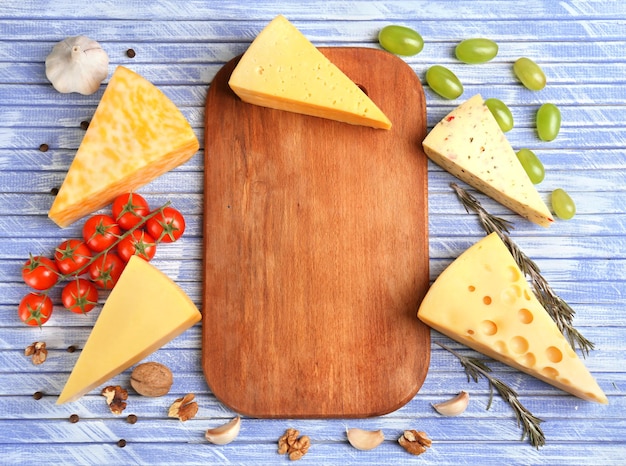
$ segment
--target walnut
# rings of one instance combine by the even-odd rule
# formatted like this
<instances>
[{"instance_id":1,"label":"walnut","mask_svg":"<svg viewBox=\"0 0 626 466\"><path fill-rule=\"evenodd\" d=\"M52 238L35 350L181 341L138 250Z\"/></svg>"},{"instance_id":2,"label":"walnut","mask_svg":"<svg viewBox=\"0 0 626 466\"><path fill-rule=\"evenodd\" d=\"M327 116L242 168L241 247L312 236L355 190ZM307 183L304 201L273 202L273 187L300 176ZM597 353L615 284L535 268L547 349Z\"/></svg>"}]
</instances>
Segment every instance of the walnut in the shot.
<instances>
[{"instance_id":1,"label":"walnut","mask_svg":"<svg viewBox=\"0 0 626 466\"><path fill-rule=\"evenodd\" d=\"M130 384L137 393L144 396L153 397L159 397L167 394L173 383L173 376L171 370L164 365L156 362L146 362L136 366L132 372L130 380Z\"/></svg>"},{"instance_id":2,"label":"walnut","mask_svg":"<svg viewBox=\"0 0 626 466\"><path fill-rule=\"evenodd\" d=\"M294 461L300 459L307 453L310 446L310 438L305 435L298 438L299 434L298 430L292 428L286 429L286 433L278 439L278 454L288 454L290 460Z\"/></svg>"},{"instance_id":3,"label":"walnut","mask_svg":"<svg viewBox=\"0 0 626 466\"><path fill-rule=\"evenodd\" d=\"M174 403L170 407L168 412L168 416L176 418L183 422L193 418L197 414L198 410L198 404L194 401L195 395L191 393L181 398L176 399Z\"/></svg>"},{"instance_id":4,"label":"walnut","mask_svg":"<svg viewBox=\"0 0 626 466\"><path fill-rule=\"evenodd\" d=\"M122 413L127 406L127 404L125 401L128 397L127 391L118 385L116 386L108 386L103 389L101 393L106 399L106 401L112 413L118 415Z\"/></svg>"},{"instance_id":5,"label":"walnut","mask_svg":"<svg viewBox=\"0 0 626 466\"><path fill-rule=\"evenodd\" d=\"M26 348L24 353L26 357L31 356L32 363L36 365L40 365L46 361L48 352L46 348L46 342L34 342Z\"/></svg>"},{"instance_id":6,"label":"walnut","mask_svg":"<svg viewBox=\"0 0 626 466\"><path fill-rule=\"evenodd\" d=\"M405 430L402 436L398 440L399 444L408 452L414 455L419 455L425 452L431 446L432 442L427 436L425 432L413 430Z\"/></svg>"}]
</instances>

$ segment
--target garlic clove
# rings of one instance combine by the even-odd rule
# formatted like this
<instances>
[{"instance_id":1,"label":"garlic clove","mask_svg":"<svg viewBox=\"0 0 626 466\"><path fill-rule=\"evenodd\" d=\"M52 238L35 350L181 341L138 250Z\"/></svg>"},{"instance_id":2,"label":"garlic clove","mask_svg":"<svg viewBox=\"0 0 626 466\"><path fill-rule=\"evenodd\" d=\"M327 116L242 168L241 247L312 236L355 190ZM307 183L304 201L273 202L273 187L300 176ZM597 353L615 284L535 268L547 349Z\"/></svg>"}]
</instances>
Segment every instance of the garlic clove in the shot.
<instances>
[{"instance_id":1,"label":"garlic clove","mask_svg":"<svg viewBox=\"0 0 626 466\"><path fill-rule=\"evenodd\" d=\"M241 421L240 417L238 416L227 423L215 428L209 429L206 431L205 438L211 443L219 445L224 445L233 441L238 435L240 431Z\"/></svg>"},{"instance_id":2,"label":"garlic clove","mask_svg":"<svg viewBox=\"0 0 626 466\"><path fill-rule=\"evenodd\" d=\"M97 42L85 36L76 36L67 38L56 44L46 58L45 65L46 76L56 90L62 93L77 92L84 95L89 95L95 93L104 79L108 76L109 57Z\"/></svg>"},{"instance_id":3,"label":"garlic clove","mask_svg":"<svg viewBox=\"0 0 626 466\"><path fill-rule=\"evenodd\" d=\"M382 430L371 431L357 428L347 429L347 437L350 444L355 448L361 450L371 450L379 446L384 440L384 435Z\"/></svg>"},{"instance_id":4,"label":"garlic clove","mask_svg":"<svg viewBox=\"0 0 626 466\"><path fill-rule=\"evenodd\" d=\"M432 405L435 410L441 414L445 416L455 416L459 415L465 411L468 405L469 401L469 396L468 392L462 391L458 395L451 399L447 401L435 404Z\"/></svg>"}]
</instances>

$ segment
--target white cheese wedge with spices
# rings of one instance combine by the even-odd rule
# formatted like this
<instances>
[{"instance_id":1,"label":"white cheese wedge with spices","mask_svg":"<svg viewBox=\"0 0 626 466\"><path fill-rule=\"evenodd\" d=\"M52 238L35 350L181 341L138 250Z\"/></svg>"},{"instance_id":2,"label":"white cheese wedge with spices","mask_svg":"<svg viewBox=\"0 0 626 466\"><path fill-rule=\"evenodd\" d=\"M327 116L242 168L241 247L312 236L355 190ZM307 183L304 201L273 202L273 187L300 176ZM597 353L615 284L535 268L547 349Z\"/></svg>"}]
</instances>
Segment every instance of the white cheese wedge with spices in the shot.
<instances>
[{"instance_id":1,"label":"white cheese wedge with spices","mask_svg":"<svg viewBox=\"0 0 626 466\"><path fill-rule=\"evenodd\" d=\"M418 316L424 323L453 339L489 356L585 400L606 404L608 400L604 393L550 316L534 295L525 277L506 246L496 233L492 233L469 248L444 270L430 288L420 306Z\"/></svg>"},{"instance_id":2,"label":"white cheese wedge with spices","mask_svg":"<svg viewBox=\"0 0 626 466\"><path fill-rule=\"evenodd\" d=\"M229 87L245 102L266 107L330 119L352 124L384 129L390 129L392 125L389 119L362 90L321 52L291 23L284 16L279 15L262 30L246 51L233 71L229 80Z\"/></svg>"},{"instance_id":3,"label":"white cheese wedge with spices","mask_svg":"<svg viewBox=\"0 0 626 466\"><path fill-rule=\"evenodd\" d=\"M57 404L74 401L140 361L201 320L201 313L184 291L173 281L157 268L137 256L132 256L125 268L118 282L110 293L70 375L58 399Z\"/></svg>"},{"instance_id":4,"label":"white cheese wedge with spices","mask_svg":"<svg viewBox=\"0 0 626 466\"><path fill-rule=\"evenodd\" d=\"M545 227L550 226L554 221L553 216L526 173L509 142L480 95L475 95L456 108L440 121L430 132L423 141L424 151L431 160L452 174L530 221Z\"/></svg>"}]
</instances>

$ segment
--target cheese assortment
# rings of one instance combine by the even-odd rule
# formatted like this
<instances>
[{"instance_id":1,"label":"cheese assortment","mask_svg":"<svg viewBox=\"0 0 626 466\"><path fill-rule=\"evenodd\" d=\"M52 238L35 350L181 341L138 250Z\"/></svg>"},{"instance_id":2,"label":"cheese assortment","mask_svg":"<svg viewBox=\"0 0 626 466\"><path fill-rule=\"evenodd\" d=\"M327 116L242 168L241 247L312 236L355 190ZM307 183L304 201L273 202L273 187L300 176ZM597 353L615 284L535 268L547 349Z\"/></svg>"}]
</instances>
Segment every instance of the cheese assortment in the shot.
<instances>
[{"instance_id":1,"label":"cheese assortment","mask_svg":"<svg viewBox=\"0 0 626 466\"><path fill-rule=\"evenodd\" d=\"M423 141L424 151L430 159L452 174L530 221L545 227L550 226L554 220L551 213L527 175L506 137L480 95L475 95L452 111L433 128Z\"/></svg>"},{"instance_id":2,"label":"cheese assortment","mask_svg":"<svg viewBox=\"0 0 626 466\"><path fill-rule=\"evenodd\" d=\"M353 124L385 129L389 129L392 125L389 119L357 85L326 57L291 23L284 16L279 15L262 30L243 55L230 77L229 86L245 102L267 107L330 119Z\"/></svg>"},{"instance_id":3,"label":"cheese assortment","mask_svg":"<svg viewBox=\"0 0 626 466\"><path fill-rule=\"evenodd\" d=\"M132 256L119 280L106 301L87 341L58 399L57 404L73 401L137 363L201 320L201 314L189 297L168 277L152 265L137 256Z\"/></svg>"},{"instance_id":4,"label":"cheese assortment","mask_svg":"<svg viewBox=\"0 0 626 466\"><path fill-rule=\"evenodd\" d=\"M527 373L545 382L586 400L607 404L608 400L604 393L536 297L508 249L496 233L492 233L468 249L443 271L428 291L418 311L418 317L434 329L486 355Z\"/></svg>"},{"instance_id":5,"label":"cheese assortment","mask_svg":"<svg viewBox=\"0 0 626 466\"><path fill-rule=\"evenodd\" d=\"M118 66L110 80L75 156L64 181L47 215L60 227L64 227L106 205L118 195L135 190L166 172L185 162L199 150L199 142L189 123L174 103L149 81L125 67Z\"/></svg>"}]
</instances>

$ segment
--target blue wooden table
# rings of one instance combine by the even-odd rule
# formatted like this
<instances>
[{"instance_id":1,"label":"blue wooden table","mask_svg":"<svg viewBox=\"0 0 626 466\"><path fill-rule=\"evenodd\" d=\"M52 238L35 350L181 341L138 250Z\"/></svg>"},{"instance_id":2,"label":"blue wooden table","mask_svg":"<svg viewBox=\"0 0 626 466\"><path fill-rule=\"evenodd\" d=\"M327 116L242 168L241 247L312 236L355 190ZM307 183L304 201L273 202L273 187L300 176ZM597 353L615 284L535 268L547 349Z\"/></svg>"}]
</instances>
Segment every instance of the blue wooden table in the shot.
<instances>
[{"instance_id":1,"label":"blue wooden table","mask_svg":"<svg viewBox=\"0 0 626 466\"><path fill-rule=\"evenodd\" d=\"M290 426L311 437L312 445L302 464L571 464L612 465L626 464L626 272L626 91L626 3L621 1L548 0L404 1L311 0L306 2L209 0L68 2L61 0L7 0L0 6L0 313L0 464L287 464L290 460L277 454L276 440ZM29 252L49 254L62 239L79 236L81 222L63 231L47 219L53 188L60 185L83 135L80 123L90 119L104 89L90 96L57 94L44 77L44 60L54 44L68 36L84 34L100 42L109 55L111 72L118 63L128 66L156 84L178 105L203 140L204 99L212 78L224 63L244 51L263 26L277 14L284 14L318 46L377 46L377 32L387 24L403 24L421 32L426 44L422 53L405 59L423 81L428 66L441 63L454 71L466 87L459 101L444 101L425 86L429 128L461 101L477 93L505 101L513 112L516 127L507 135L514 148L532 148L543 161L548 175L539 188L544 199L558 186L568 190L579 209L573 221L558 221L548 230L530 224L482 195L477 195L489 211L514 222L513 238L538 264L556 291L576 310L575 325L597 345L585 362L609 397L608 407L585 402L496 362L489 363L496 375L517 390L522 403L542 420L548 444L537 450L523 440L510 407L496 395L488 411L489 389L485 381L469 383L457 359L433 343L441 342L475 356L434 331L430 371L420 393L403 408L379 418L352 420L244 419L239 438L227 446L217 447L204 441L204 431L235 416L212 396L203 377L200 360L200 323L151 356L173 368L176 383L168 397L153 399L132 395L124 416L111 415L97 389L71 405L54 405L77 356L66 349L83 345L99 311L81 317L62 310L54 292L57 308L52 320L40 330L22 325L15 310L26 290L19 271ZM200 305L202 265L203 150L187 163L140 189L154 206L170 199L188 218L188 230L181 241L160 249L153 263L170 276ZM429 164L430 271L432 280L460 253L484 235L474 216L465 212L449 186L452 176ZM499 55L487 65L463 65L454 59L453 49L461 39L488 36L500 45ZM534 115L539 104L550 101L561 107L563 123L558 139L549 143L539 142L534 129ZM533 57L544 69L549 83L540 93L526 90L513 77L512 62L521 56ZM376 451L355 451L346 441L345 427L383 429L387 440ZM432 449L420 457L410 456L395 442L404 429L425 430L433 441ZM200 408L197 417L185 423L167 417L167 407L176 397L195 392ZM443 418L430 405L448 399L462 389L471 392L470 408L460 417ZM24 355L25 347L37 340L47 342L49 360L37 367ZM128 371L111 382L128 386ZM127 423L126 413L138 416L136 424ZM76 424L68 420L73 413L81 418ZM125 54L131 47L137 53L133 59ZM41 143L49 146L47 153L39 150Z\"/></svg>"}]
</instances>

